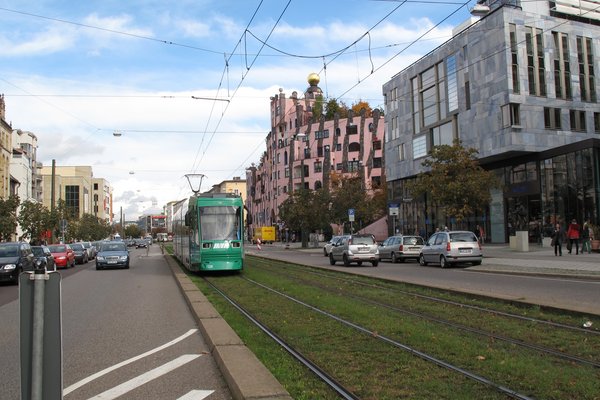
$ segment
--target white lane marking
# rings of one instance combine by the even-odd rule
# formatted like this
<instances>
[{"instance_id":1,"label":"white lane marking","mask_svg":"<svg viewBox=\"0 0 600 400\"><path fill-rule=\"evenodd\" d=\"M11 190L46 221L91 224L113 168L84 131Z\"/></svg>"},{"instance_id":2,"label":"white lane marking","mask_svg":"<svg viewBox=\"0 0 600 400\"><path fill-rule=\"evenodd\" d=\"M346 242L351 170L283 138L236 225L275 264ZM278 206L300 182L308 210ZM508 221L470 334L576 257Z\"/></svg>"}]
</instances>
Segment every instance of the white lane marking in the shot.
<instances>
[{"instance_id":1,"label":"white lane marking","mask_svg":"<svg viewBox=\"0 0 600 400\"><path fill-rule=\"evenodd\" d=\"M204 399L214 392L213 390L192 390L185 395L177 399L178 400L202 400Z\"/></svg>"},{"instance_id":2,"label":"white lane marking","mask_svg":"<svg viewBox=\"0 0 600 400\"><path fill-rule=\"evenodd\" d=\"M167 373L201 356L200 354L186 354L188 355L183 355L161 366L147 372L117 386L89 399L90 400L110 400L115 399L142 385Z\"/></svg>"},{"instance_id":3,"label":"white lane marking","mask_svg":"<svg viewBox=\"0 0 600 400\"><path fill-rule=\"evenodd\" d=\"M198 331L198 329L191 329L183 335L175 339L156 348L144 353L119 363L113 366L109 367L90 376L70 386L63 390L63 395L66 395L90 382L119 368L162 350L175 344L183 340Z\"/></svg>"}]
</instances>

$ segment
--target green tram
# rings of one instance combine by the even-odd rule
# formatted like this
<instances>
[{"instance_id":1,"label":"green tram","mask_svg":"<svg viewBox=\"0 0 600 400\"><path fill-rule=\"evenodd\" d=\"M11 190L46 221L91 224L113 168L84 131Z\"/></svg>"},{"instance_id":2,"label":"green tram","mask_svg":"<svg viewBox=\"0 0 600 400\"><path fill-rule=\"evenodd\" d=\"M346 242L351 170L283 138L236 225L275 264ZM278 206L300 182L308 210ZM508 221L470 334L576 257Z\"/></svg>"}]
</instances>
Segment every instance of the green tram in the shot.
<instances>
[{"instance_id":1,"label":"green tram","mask_svg":"<svg viewBox=\"0 0 600 400\"><path fill-rule=\"evenodd\" d=\"M244 265L243 214L244 205L241 197L237 195L217 193L219 194L198 194L175 204L173 219L173 244L174 254L189 271L223 271L242 270Z\"/></svg>"}]
</instances>

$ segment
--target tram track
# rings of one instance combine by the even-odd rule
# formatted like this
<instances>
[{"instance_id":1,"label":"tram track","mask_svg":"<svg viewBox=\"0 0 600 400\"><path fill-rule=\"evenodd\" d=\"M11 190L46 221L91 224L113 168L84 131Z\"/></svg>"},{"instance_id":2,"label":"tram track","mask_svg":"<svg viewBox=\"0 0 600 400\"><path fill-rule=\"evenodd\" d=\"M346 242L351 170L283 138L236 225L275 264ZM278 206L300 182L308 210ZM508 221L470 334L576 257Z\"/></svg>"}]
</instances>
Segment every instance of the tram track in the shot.
<instances>
[{"instance_id":1,"label":"tram track","mask_svg":"<svg viewBox=\"0 0 600 400\"><path fill-rule=\"evenodd\" d=\"M492 339L506 342L518 346L543 353L577 363L584 365L588 365L596 368L600 368L600 362L594 361L546 347L541 345L529 343L506 336L461 324L420 312L413 311L390 304L378 301L362 296L344 293L340 290L332 289L325 285L309 281L309 280L296 277L293 279L306 285L312 285L334 294L342 294L348 297L372 304L380 307L384 307L399 313L419 318L425 319L432 322L448 326L463 331L472 333ZM282 275L281 271L269 271L273 273ZM289 275L285 276L290 279Z\"/></svg>"},{"instance_id":2,"label":"tram track","mask_svg":"<svg viewBox=\"0 0 600 400\"><path fill-rule=\"evenodd\" d=\"M495 315L524 321L542 325L546 325L554 327L583 333L591 335L596 335L600 336L600 328L585 328L580 326L570 325L558 322L531 317L502 311L466 303L433 296L386 286L363 282L359 279L351 278L344 278L321 272L303 265L290 263L285 261L275 260L269 260L267 264L288 268L302 268L302 273L309 274L321 277L325 277L352 284L377 289L389 291L430 301L483 312ZM263 258L259 260L265 261Z\"/></svg>"},{"instance_id":3,"label":"tram track","mask_svg":"<svg viewBox=\"0 0 600 400\"><path fill-rule=\"evenodd\" d=\"M409 290L401 295L394 291L407 285L364 277L340 278L337 271L314 272L312 268L280 263L253 263L240 276L210 277L210 281L280 339L283 344L273 339L290 353L296 351L343 387L348 387L349 397L339 394L341 398L420 398L431 398L419 392L418 383L425 376L435 382L446 382L449 373L465 378L451 378L457 382L472 381L471 386L464 383L446 383L450 387L461 387L462 395L450 396L437 393L432 397L457 398L496 398L491 393L502 398L593 399L600 388L599 358L565 342L565 346L549 347L535 335L549 333L551 344L560 343L564 336L588 335L588 331L568 330L570 316L555 319L563 323L547 325L517 318L511 323L511 317L492 314L490 309L464 307L458 294L449 294L450 303L433 301L435 290L420 298ZM434 304L427 306L444 314L423 312L412 308L413 302ZM506 321L508 326L517 326L517 337L508 336L498 327ZM478 321L481 326L457 323L454 314ZM592 350L598 348L599 342L594 333L585 340ZM431 365L426 368L395 353L401 354ZM403 381L396 383L399 375L388 376L389 371L402 370ZM395 383L388 388L371 389L381 382ZM481 301L476 295L477 304L492 307L494 302ZM381 368L384 372L380 379L370 376ZM483 389L473 389L477 385L488 388L485 395L481 395ZM397 395L407 386L410 395ZM539 313L546 318L554 319L555 314ZM343 332L332 323L347 327ZM571 385L582 386L572 393ZM366 341L375 341L382 345L370 345ZM450 319L444 318L447 311L452 314ZM398 350L385 350L382 346L387 346ZM452 372L436 372L435 368ZM490 320L499 324L487 325ZM354 338L347 330L355 331ZM555 339L552 332L560 332ZM365 358L375 357L370 363ZM543 381L548 372L549 381ZM321 357L322 351L330 353Z\"/></svg>"}]
</instances>

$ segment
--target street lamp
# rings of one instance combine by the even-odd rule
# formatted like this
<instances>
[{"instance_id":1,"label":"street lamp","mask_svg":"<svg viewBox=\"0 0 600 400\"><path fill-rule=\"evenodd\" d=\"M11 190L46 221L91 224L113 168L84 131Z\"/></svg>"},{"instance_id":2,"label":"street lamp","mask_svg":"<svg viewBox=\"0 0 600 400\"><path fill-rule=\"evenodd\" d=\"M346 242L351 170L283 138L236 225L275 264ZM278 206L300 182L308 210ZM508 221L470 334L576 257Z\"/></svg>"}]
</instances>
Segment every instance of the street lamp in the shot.
<instances>
[{"instance_id":1,"label":"street lamp","mask_svg":"<svg viewBox=\"0 0 600 400\"><path fill-rule=\"evenodd\" d=\"M185 174L186 179L187 179L191 189L194 193L197 196L200 191L202 181L206 176L202 174Z\"/></svg>"}]
</instances>

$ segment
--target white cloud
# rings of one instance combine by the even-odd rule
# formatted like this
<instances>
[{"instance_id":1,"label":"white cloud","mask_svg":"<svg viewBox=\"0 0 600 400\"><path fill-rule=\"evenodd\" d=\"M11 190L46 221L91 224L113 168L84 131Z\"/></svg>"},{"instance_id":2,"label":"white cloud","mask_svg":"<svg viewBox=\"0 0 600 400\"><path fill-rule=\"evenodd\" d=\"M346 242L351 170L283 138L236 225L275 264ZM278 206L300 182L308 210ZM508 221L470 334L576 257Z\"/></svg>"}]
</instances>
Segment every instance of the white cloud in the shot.
<instances>
[{"instance_id":1,"label":"white cloud","mask_svg":"<svg viewBox=\"0 0 600 400\"><path fill-rule=\"evenodd\" d=\"M49 54L71 48L75 41L72 30L68 29L59 29L52 27L42 32L38 32L28 37L23 37L23 35L15 35L10 39L6 37L0 37L0 47L2 52L2 56L7 57L35 56Z\"/></svg>"}]
</instances>

